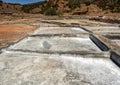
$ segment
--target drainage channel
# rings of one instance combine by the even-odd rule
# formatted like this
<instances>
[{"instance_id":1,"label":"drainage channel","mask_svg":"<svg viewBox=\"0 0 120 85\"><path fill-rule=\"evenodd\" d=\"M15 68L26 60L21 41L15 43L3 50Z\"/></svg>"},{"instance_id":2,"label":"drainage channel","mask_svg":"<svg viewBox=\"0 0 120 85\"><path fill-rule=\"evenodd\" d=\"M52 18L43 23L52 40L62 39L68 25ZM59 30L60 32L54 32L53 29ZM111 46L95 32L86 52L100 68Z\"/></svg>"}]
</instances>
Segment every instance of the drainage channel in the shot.
<instances>
[{"instance_id":1,"label":"drainage channel","mask_svg":"<svg viewBox=\"0 0 120 85\"><path fill-rule=\"evenodd\" d=\"M114 40L118 40L116 39L120 40L120 34L115 34L117 35L113 34L114 35L110 34L111 35L108 34L104 36L107 37L109 39Z\"/></svg>"},{"instance_id":2,"label":"drainage channel","mask_svg":"<svg viewBox=\"0 0 120 85\"><path fill-rule=\"evenodd\" d=\"M92 41L103 51L109 51L109 49L107 45L106 45L98 39L92 34L89 35L89 36Z\"/></svg>"},{"instance_id":3,"label":"drainage channel","mask_svg":"<svg viewBox=\"0 0 120 85\"><path fill-rule=\"evenodd\" d=\"M119 55L115 52L112 51L110 55L111 60L117 65L120 67L120 55Z\"/></svg>"}]
</instances>

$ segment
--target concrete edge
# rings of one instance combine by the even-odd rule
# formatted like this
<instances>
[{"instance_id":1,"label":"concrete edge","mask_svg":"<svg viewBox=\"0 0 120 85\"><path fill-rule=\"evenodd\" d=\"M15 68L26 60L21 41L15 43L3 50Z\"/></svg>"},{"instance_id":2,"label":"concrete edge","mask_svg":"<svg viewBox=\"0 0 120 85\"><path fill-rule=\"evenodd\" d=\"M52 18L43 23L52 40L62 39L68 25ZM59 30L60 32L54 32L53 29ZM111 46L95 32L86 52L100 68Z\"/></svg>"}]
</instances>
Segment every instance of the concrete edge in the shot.
<instances>
[{"instance_id":1,"label":"concrete edge","mask_svg":"<svg viewBox=\"0 0 120 85\"><path fill-rule=\"evenodd\" d=\"M80 55L89 55L87 54L92 55L94 54L95 55L107 55L105 54L110 55L109 52L100 52L86 51L64 51L66 52L62 51L34 51L28 50L14 49L6 49L8 50L4 50L7 51L20 52L31 53L35 53L48 54L67 54Z\"/></svg>"},{"instance_id":2,"label":"concrete edge","mask_svg":"<svg viewBox=\"0 0 120 85\"><path fill-rule=\"evenodd\" d=\"M83 51L81 52L74 52L76 53L72 52L73 53L67 52L57 52L49 51L51 52L45 51L46 52L40 51L36 51L24 50L16 49L18 50L10 49L6 49L8 50L4 50L3 53L3 54L6 53L14 53L27 54L40 54L53 55L68 55L77 56L81 55L85 57L83 58L103 58L107 59L111 57L109 57L110 53L108 52L87 52L87 53ZM89 55L89 57L87 56L85 55ZM94 55L94 56L93 57L93 55Z\"/></svg>"},{"instance_id":3,"label":"concrete edge","mask_svg":"<svg viewBox=\"0 0 120 85\"><path fill-rule=\"evenodd\" d=\"M83 35L86 36L89 34L87 33L80 33L82 34L78 33L72 33L74 34L67 33L63 33L59 34L55 33L56 34L30 34L29 37L55 37L59 36L60 37L83 37Z\"/></svg>"},{"instance_id":4,"label":"concrete edge","mask_svg":"<svg viewBox=\"0 0 120 85\"><path fill-rule=\"evenodd\" d=\"M13 45L19 42L29 36L27 35L25 36L24 36L15 41L14 41L10 43L6 46L1 48L0 50L0 54L1 54L3 49L6 49L12 45Z\"/></svg>"}]
</instances>

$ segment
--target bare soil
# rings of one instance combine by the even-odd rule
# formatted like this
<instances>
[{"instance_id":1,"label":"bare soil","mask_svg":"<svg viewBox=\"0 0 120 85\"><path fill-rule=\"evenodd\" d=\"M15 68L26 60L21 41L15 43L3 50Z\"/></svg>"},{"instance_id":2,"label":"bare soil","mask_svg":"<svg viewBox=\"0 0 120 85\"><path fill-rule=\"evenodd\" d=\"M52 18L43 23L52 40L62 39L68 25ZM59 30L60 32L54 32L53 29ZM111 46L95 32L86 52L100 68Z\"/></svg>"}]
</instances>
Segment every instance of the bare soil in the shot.
<instances>
[{"instance_id":1,"label":"bare soil","mask_svg":"<svg viewBox=\"0 0 120 85\"><path fill-rule=\"evenodd\" d=\"M7 25L0 25L0 48L8 46L10 43L16 42L20 39L26 36L28 33L33 31L34 29L35 31L35 28L31 26L23 24L9 24Z\"/></svg>"}]
</instances>

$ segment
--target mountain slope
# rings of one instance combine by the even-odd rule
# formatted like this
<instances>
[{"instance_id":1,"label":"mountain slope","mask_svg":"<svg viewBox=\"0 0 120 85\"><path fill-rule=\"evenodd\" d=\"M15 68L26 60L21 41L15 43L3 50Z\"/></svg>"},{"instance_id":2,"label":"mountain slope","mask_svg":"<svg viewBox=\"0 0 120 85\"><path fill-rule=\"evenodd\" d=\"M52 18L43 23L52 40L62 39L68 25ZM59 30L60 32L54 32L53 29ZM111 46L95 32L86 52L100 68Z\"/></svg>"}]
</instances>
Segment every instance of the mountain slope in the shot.
<instances>
[{"instance_id":1,"label":"mountain slope","mask_svg":"<svg viewBox=\"0 0 120 85\"><path fill-rule=\"evenodd\" d=\"M70 14L94 14L101 13L106 11L106 13L112 13L116 12L120 13L120 0L49 0L48 2L48 0L40 2L29 4L24 5L16 4L4 3L0 0L0 11L8 8L14 10L20 11L24 11L26 13L39 13L47 15L55 15Z\"/></svg>"},{"instance_id":2,"label":"mountain slope","mask_svg":"<svg viewBox=\"0 0 120 85\"><path fill-rule=\"evenodd\" d=\"M1 1L1 0L0 1L0 13L15 13L19 12L19 13L23 11L22 8L23 6L19 4L6 3Z\"/></svg>"}]
</instances>

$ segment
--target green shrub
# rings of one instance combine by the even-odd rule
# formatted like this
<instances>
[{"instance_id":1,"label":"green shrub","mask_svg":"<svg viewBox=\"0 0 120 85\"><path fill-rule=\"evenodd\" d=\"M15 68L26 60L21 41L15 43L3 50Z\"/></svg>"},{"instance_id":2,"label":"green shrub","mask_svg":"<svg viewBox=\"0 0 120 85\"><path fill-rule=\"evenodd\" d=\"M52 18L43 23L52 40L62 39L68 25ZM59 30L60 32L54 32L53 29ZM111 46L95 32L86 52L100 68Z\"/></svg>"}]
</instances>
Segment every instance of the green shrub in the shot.
<instances>
[{"instance_id":1,"label":"green shrub","mask_svg":"<svg viewBox=\"0 0 120 85\"><path fill-rule=\"evenodd\" d=\"M56 15L57 13L55 8L49 8L43 12L45 13L43 14L48 15Z\"/></svg>"},{"instance_id":2,"label":"green shrub","mask_svg":"<svg viewBox=\"0 0 120 85\"><path fill-rule=\"evenodd\" d=\"M58 16L62 16L63 15L63 11L58 11L57 14Z\"/></svg>"},{"instance_id":3,"label":"green shrub","mask_svg":"<svg viewBox=\"0 0 120 85\"><path fill-rule=\"evenodd\" d=\"M91 4L89 1L87 1L83 3L87 4L85 5L88 6Z\"/></svg>"},{"instance_id":4,"label":"green shrub","mask_svg":"<svg viewBox=\"0 0 120 85\"><path fill-rule=\"evenodd\" d=\"M103 0L99 2L98 6L104 10L108 10L108 9L112 11L110 12L120 12L120 0L113 0L115 1L111 0Z\"/></svg>"},{"instance_id":5,"label":"green shrub","mask_svg":"<svg viewBox=\"0 0 120 85\"><path fill-rule=\"evenodd\" d=\"M78 0L72 0L74 1L69 0L69 2L68 7L73 10L78 7L80 7L80 3L82 3Z\"/></svg>"}]
</instances>

